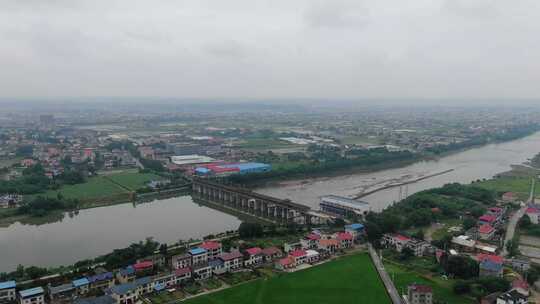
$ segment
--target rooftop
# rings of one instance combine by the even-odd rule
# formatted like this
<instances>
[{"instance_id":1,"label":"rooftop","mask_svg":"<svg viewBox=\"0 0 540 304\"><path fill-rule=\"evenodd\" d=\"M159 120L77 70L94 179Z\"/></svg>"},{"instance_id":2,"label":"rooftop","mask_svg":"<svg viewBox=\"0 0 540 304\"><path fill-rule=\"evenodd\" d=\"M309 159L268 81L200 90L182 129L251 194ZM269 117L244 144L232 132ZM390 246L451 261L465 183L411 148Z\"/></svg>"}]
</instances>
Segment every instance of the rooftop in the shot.
<instances>
[{"instance_id":1,"label":"rooftop","mask_svg":"<svg viewBox=\"0 0 540 304\"><path fill-rule=\"evenodd\" d=\"M246 252L247 253L250 255L256 255L261 253L262 251L262 249L258 247L254 247L247 249Z\"/></svg>"},{"instance_id":2,"label":"rooftop","mask_svg":"<svg viewBox=\"0 0 540 304\"><path fill-rule=\"evenodd\" d=\"M478 230L480 234L481 233L490 233L495 229L490 225L488 224L484 224L480 226Z\"/></svg>"},{"instance_id":3,"label":"rooftop","mask_svg":"<svg viewBox=\"0 0 540 304\"><path fill-rule=\"evenodd\" d=\"M207 251L206 249L198 247L194 247L196 248L193 248L188 251L189 253L189 254L193 255L197 255L206 253Z\"/></svg>"},{"instance_id":4,"label":"rooftop","mask_svg":"<svg viewBox=\"0 0 540 304\"><path fill-rule=\"evenodd\" d=\"M73 284L74 287L79 287L84 285L88 285L90 283L88 279L85 276L84 278L76 279L78 280L73 280L72 284Z\"/></svg>"},{"instance_id":5,"label":"rooftop","mask_svg":"<svg viewBox=\"0 0 540 304\"><path fill-rule=\"evenodd\" d=\"M224 261L232 260L234 259L241 258L244 256L238 251L234 251L232 252L228 253L224 253L219 257Z\"/></svg>"},{"instance_id":6,"label":"rooftop","mask_svg":"<svg viewBox=\"0 0 540 304\"><path fill-rule=\"evenodd\" d=\"M5 282L0 282L0 290L2 289L6 289L15 288L16 286L16 282L14 281L7 281Z\"/></svg>"},{"instance_id":7,"label":"rooftop","mask_svg":"<svg viewBox=\"0 0 540 304\"><path fill-rule=\"evenodd\" d=\"M19 291L20 296L23 298L25 298L35 296L42 294L44 294L44 289L41 287L36 287L34 288L28 289Z\"/></svg>"},{"instance_id":8,"label":"rooftop","mask_svg":"<svg viewBox=\"0 0 540 304\"><path fill-rule=\"evenodd\" d=\"M304 250L299 249L295 250L289 253L289 255L295 257L300 257L308 255L306 254L308 253Z\"/></svg>"},{"instance_id":9,"label":"rooftop","mask_svg":"<svg viewBox=\"0 0 540 304\"><path fill-rule=\"evenodd\" d=\"M221 243L213 241L205 241L199 246L202 248L208 250L215 250L221 248Z\"/></svg>"},{"instance_id":10,"label":"rooftop","mask_svg":"<svg viewBox=\"0 0 540 304\"><path fill-rule=\"evenodd\" d=\"M175 273L177 276L181 276L191 272L191 268L189 267L183 267L185 268L180 268L176 270L175 269Z\"/></svg>"}]
</instances>

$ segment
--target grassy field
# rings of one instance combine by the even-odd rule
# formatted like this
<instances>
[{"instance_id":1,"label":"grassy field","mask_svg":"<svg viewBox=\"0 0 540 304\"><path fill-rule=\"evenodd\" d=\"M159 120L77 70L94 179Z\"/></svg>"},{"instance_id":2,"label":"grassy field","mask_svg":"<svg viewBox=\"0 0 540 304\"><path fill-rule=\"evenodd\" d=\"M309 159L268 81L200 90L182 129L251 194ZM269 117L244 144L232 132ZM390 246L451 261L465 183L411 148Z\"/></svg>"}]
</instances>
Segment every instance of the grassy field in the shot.
<instances>
[{"instance_id":1,"label":"grassy field","mask_svg":"<svg viewBox=\"0 0 540 304\"><path fill-rule=\"evenodd\" d=\"M529 178L520 178L504 177L478 182L473 184L473 185L486 189L501 192L513 192L518 194L519 198L523 200L527 199L530 193L531 179ZM536 187L536 196L540 195L540 187Z\"/></svg>"},{"instance_id":2,"label":"grassy field","mask_svg":"<svg viewBox=\"0 0 540 304\"><path fill-rule=\"evenodd\" d=\"M449 304L460 304L475 303L474 300L455 294L452 289L453 281L449 280L445 280L438 278L431 278L416 272L408 270L395 264L385 262L385 267L397 288L400 293L402 293L406 291L408 285L415 283L428 285L432 287L434 295L434 299Z\"/></svg>"},{"instance_id":3,"label":"grassy field","mask_svg":"<svg viewBox=\"0 0 540 304\"><path fill-rule=\"evenodd\" d=\"M155 174L149 173L120 173L118 174L114 174L108 176L111 180L133 191L134 191L145 186L149 181L154 180L159 180L163 178Z\"/></svg>"},{"instance_id":4,"label":"grassy field","mask_svg":"<svg viewBox=\"0 0 540 304\"><path fill-rule=\"evenodd\" d=\"M304 304L351 303L376 304L391 303L374 267L367 253L347 257L305 270L289 274L285 274L269 279L263 279L241 285L211 294L201 296L184 302L190 304L215 303L213 304L230 303L241 304L245 303L256 304L273 304L277 303L284 304Z\"/></svg>"},{"instance_id":5,"label":"grassy field","mask_svg":"<svg viewBox=\"0 0 540 304\"><path fill-rule=\"evenodd\" d=\"M148 181L160 178L159 176L149 173L129 173L121 173L104 176L89 177L85 183L72 185L64 185L58 190L50 190L43 194L38 194L52 197L56 197L58 193L61 193L65 198L87 200L104 198L127 193L130 191L134 191L144 186Z\"/></svg>"}]
</instances>

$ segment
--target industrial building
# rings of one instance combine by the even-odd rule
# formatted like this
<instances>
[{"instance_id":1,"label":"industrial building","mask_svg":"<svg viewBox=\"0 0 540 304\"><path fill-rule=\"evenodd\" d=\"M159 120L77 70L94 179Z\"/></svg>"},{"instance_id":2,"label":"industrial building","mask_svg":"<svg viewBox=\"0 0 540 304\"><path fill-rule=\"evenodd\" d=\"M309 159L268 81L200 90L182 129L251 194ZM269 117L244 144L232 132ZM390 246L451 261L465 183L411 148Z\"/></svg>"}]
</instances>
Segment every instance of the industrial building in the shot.
<instances>
[{"instance_id":1,"label":"industrial building","mask_svg":"<svg viewBox=\"0 0 540 304\"><path fill-rule=\"evenodd\" d=\"M323 211L342 218L351 217L362 217L366 215L371 209L370 204L366 202L354 200L349 198L333 195L328 195L320 197L320 209Z\"/></svg>"},{"instance_id":2,"label":"industrial building","mask_svg":"<svg viewBox=\"0 0 540 304\"><path fill-rule=\"evenodd\" d=\"M195 169L195 174L205 176L222 176L234 174L239 174L258 173L267 172L271 170L271 165L262 163L247 162L249 163L233 163L211 164L201 165Z\"/></svg>"},{"instance_id":3,"label":"industrial building","mask_svg":"<svg viewBox=\"0 0 540 304\"><path fill-rule=\"evenodd\" d=\"M216 160L212 158L207 156L197 155L182 155L180 156L172 156L171 158L171 162L175 164L180 166L191 165L195 165L199 164L210 163L215 161Z\"/></svg>"}]
</instances>

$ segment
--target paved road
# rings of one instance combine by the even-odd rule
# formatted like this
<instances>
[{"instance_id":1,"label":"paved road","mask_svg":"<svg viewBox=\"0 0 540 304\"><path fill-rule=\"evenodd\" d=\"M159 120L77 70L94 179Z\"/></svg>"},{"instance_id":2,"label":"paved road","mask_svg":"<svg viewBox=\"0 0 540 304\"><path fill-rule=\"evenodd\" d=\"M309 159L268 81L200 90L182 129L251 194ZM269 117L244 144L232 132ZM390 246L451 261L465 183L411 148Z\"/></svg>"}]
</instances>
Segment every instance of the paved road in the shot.
<instances>
[{"instance_id":1,"label":"paved road","mask_svg":"<svg viewBox=\"0 0 540 304\"><path fill-rule=\"evenodd\" d=\"M533 178L531 183L531 187L530 194L529 198L525 205L512 215L509 221L507 228L503 247L502 251L502 255L504 258L508 254L506 246L509 241L513 239L515 233L515 229L519 220L524 215L526 210L529 203L534 203L535 191L535 178Z\"/></svg>"},{"instance_id":2,"label":"paved road","mask_svg":"<svg viewBox=\"0 0 540 304\"><path fill-rule=\"evenodd\" d=\"M368 244L368 251L381 278L393 303L394 304L403 304L402 299L399 294L393 282L390 278L383 265L379 257L376 252L370 244Z\"/></svg>"}]
</instances>

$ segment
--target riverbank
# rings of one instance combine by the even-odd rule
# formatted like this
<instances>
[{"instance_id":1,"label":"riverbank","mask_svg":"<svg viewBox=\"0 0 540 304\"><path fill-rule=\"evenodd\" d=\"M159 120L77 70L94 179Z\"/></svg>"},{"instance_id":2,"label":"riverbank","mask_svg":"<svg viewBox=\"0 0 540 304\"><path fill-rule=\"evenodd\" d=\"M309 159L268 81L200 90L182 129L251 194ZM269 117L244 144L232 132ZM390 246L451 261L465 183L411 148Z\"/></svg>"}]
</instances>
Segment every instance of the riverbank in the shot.
<instances>
[{"instance_id":1,"label":"riverbank","mask_svg":"<svg viewBox=\"0 0 540 304\"><path fill-rule=\"evenodd\" d=\"M17 208L4 209L0 209L0 227L7 227L16 222L29 225L41 225L51 223L62 220L65 215L72 216L78 215L79 211L88 209L112 206L127 203L142 203L147 201L151 201L155 199L165 199L184 195L189 192L189 187L185 186L177 188L159 191L149 192L141 194L137 194L133 192L118 194L97 199L89 199L81 201L81 202L77 209L67 209L51 211L42 216L36 216L29 214L17 214Z\"/></svg>"}]
</instances>

